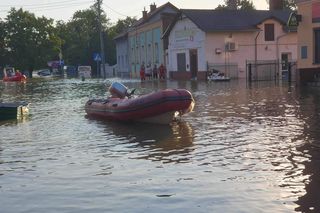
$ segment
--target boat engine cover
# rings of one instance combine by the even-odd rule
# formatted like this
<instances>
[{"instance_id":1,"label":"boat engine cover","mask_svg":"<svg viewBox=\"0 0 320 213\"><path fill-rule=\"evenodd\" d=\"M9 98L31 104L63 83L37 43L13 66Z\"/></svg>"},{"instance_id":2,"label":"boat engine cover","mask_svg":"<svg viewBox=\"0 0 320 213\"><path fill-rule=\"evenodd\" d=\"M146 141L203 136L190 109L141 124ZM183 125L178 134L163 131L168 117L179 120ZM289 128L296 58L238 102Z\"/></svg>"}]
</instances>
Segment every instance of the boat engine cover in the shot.
<instances>
[{"instance_id":1,"label":"boat engine cover","mask_svg":"<svg viewBox=\"0 0 320 213\"><path fill-rule=\"evenodd\" d=\"M127 87L122 84L118 82L113 82L110 87L109 90L109 91L113 97L124 98L128 95L127 90L128 90Z\"/></svg>"}]
</instances>

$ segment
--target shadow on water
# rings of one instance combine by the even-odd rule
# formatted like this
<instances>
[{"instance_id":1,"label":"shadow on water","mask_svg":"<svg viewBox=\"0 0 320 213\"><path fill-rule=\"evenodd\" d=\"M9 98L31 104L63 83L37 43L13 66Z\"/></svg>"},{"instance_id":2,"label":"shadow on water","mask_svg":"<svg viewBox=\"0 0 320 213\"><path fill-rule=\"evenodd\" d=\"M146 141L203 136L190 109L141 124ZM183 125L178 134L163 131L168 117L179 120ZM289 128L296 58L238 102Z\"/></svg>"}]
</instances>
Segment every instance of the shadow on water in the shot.
<instances>
[{"instance_id":1,"label":"shadow on water","mask_svg":"<svg viewBox=\"0 0 320 213\"><path fill-rule=\"evenodd\" d=\"M299 206L294 210L304 212L320 212L320 165L320 128L319 124L320 116L320 92L318 88L315 89L302 91L300 93L304 96L301 100L301 111L306 119L306 125L304 130L305 144L297 148L298 153L296 157L300 157L302 156L307 160L297 162L293 161L292 163L295 164L299 163L304 166L303 173L304 176L308 178L304 181L305 187L305 193L302 197L301 195L296 202Z\"/></svg>"},{"instance_id":2,"label":"shadow on water","mask_svg":"<svg viewBox=\"0 0 320 213\"><path fill-rule=\"evenodd\" d=\"M135 149L137 155L132 158L137 159L143 159L155 161L161 161L164 163L182 163L189 162L189 155L193 150L194 132L192 126L188 122L182 121L174 122L169 125L164 125L144 123L128 123L114 122L98 120L97 122L101 124L105 127L105 131L109 134L111 133L123 143L122 145L129 145L130 149Z\"/></svg>"}]
</instances>

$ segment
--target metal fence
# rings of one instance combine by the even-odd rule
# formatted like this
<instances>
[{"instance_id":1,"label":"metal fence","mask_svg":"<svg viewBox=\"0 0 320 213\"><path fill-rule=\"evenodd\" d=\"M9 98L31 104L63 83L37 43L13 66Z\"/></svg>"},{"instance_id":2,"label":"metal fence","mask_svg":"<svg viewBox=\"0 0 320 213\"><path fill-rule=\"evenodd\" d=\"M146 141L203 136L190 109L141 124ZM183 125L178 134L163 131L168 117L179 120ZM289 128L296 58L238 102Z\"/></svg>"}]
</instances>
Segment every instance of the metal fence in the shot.
<instances>
[{"instance_id":1,"label":"metal fence","mask_svg":"<svg viewBox=\"0 0 320 213\"><path fill-rule=\"evenodd\" d=\"M278 80L289 81L296 81L296 75L297 65L295 61L285 62L280 62L276 60L266 60L264 61L246 61L246 72L247 80L250 81L274 81Z\"/></svg>"},{"instance_id":2,"label":"metal fence","mask_svg":"<svg viewBox=\"0 0 320 213\"><path fill-rule=\"evenodd\" d=\"M235 79L236 78L238 78L238 64L236 63L227 63L219 64L211 63L207 63L207 69L208 73L215 72L224 73L225 76Z\"/></svg>"}]
</instances>

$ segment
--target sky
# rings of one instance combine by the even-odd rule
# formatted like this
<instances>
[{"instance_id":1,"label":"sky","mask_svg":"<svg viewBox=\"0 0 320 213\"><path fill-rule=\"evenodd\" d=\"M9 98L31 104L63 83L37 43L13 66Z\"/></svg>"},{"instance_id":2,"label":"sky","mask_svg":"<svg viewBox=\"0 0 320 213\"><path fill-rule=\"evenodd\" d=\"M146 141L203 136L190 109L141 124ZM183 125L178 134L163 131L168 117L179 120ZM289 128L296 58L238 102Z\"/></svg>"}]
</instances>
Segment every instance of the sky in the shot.
<instances>
[{"instance_id":1,"label":"sky","mask_svg":"<svg viewBox=\"0 0 320 213\"><path fill-rule=\"evenodd\" d=\"M0 18L4 19L11 7L20 8L22 7L23 9L33 13L37 16L43 16L57 20L69 21L74 13L79 10L88 9L97 0L0 0ZM111 20L112 23L116 23L118 19L123 19L128 16L132 17L141 18L143 9L149 10L149 4L155 3L158 7L168 2L170 0L103 0L102 8L106 13L107 17ZM223 4L225 0L171 0L170 2L178 8L181 9L215 9L219 4ZM253 3L257 9L263 10L268 9L267 0L252 0Z\"/></svg>"}]
</instances>

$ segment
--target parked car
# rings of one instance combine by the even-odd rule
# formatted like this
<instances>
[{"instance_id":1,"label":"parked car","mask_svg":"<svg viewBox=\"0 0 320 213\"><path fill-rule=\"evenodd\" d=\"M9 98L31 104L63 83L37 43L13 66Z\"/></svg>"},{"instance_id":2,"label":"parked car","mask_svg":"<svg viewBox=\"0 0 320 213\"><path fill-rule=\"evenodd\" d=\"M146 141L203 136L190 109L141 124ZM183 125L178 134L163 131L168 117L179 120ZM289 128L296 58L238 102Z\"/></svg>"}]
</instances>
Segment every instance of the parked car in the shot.
<instances>
[{"instance_id":1,"label":"parked car","mask_svg":"<svg viewBox=\"0 0 320 213\"><path fill-rule=\"evenodd\" d=\"M91 66L78 66L78 76L81 78L91 78Z\"/></svg>"},{"instance_id":2,"label":"parked car","mask_svg":"<svg viewBox=\"0 0 320 213\"><path fill-rule=\"evenodd\" d=\"M50 69L43 69L39 70L33 71L32 76L34 78L44 77L42 78L46 77L53 77L52 72L51 73Z\"/></svg>"}]
</instances>

